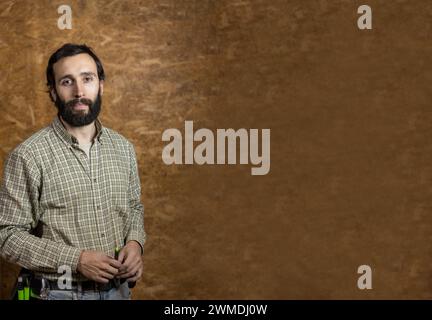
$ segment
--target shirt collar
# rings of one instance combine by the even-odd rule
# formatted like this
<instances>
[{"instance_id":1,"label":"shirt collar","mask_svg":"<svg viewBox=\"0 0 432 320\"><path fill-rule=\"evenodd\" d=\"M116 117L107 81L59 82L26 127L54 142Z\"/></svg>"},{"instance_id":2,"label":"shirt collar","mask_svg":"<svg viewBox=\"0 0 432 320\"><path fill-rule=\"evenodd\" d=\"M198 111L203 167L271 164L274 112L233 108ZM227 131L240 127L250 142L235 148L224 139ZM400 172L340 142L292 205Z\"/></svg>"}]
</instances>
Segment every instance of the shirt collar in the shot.
<instances>
[{"instance_id":1,"label":"shirt collar","mask_svg":"<svg viewBox=\"0 0 432 320\"><path fill-rule=\"evenodd\" d=\"M52 126L54 130L59 136L60 138L70 145L78 145L78 141L73 135L69 133L61 121L59 117L59 115L57 115L54 119L52 123ZM96 119L95 122L96 129L96 133L95 140L100 141L98 142L102 144L102 140L103 126L99 119Z\"/></svg>"}]
</instances>

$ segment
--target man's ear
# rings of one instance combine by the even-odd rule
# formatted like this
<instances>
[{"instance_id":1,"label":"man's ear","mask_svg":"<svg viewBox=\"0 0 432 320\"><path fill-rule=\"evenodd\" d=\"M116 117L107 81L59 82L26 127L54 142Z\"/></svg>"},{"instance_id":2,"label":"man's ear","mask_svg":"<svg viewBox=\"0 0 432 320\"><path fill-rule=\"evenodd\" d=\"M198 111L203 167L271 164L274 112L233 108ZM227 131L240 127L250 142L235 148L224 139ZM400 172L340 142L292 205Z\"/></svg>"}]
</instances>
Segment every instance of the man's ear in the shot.
<instances>
[{"instance_id":1,"label":"man's ear","mask_svg":"<svg viewBox=\"0 0 432 320\"><path fill-rule=\"evenodd\" d=\"M100 80L99 87L100 85L100 95L102 96L103 95L104 81L105 80Z\"/></svg>"},{"instance_id":2,"label":"man's ear","mask_svg":"<svg viewBox=\"0 0 432 320\"><path fill-rule=\"evenodd\" d=\"M53 87L50 91L50 94L53 101L55 102L57 98L56 92L54 88Z\"/></svg>"}]
</instances>

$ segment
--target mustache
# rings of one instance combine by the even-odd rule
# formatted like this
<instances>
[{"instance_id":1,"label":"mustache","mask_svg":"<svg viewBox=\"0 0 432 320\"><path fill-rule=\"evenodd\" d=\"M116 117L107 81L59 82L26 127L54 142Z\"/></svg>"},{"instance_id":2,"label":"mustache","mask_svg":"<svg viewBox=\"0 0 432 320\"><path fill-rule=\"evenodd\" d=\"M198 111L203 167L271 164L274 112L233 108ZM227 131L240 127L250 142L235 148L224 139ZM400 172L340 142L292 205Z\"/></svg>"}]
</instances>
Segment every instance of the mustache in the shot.
<instances>
[{"instance_id":1,"label":"mustache","mask_svg":"<svg viewBox=\"0 0 432 320\"><path fill-rule=\"evenodd\" d=\"M77 104L82 104L86 105L90 107L93 105L93 101L89 99L85 98L77 98L69 101L65 104L65 107L68 108L75 106Z\"/></svg>"}]
</instances>

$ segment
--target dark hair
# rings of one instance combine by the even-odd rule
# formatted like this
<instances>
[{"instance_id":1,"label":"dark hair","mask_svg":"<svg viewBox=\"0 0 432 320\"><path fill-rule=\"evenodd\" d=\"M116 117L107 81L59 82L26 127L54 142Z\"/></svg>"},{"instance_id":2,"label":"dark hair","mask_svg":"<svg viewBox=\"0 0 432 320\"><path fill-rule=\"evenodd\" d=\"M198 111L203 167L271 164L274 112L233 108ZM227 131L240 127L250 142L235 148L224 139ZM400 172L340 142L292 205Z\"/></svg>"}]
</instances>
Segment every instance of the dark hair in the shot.
<instances>
[{"instance_id":1,"label":"dark hair","mask_svg":"<svg viewBox=\"0 0 432 320\"><path fill-rule=\"evenodd\" d=\"M49 59L48 64L46 69L46 73L47 85L49 90L53 88L55 89L55 80L53 66L56 62L65 57L73 56L78 54L85 53L89 54L93 58L95 62L97 67L97 71L99 80L105 80L105 75L104 70L101 62L94 52L93 52L91 48L84 44L80 45L76 44L67 43L54 52ZM50 94L51 100L52 98Z\"/></svg>"}]
</instances>

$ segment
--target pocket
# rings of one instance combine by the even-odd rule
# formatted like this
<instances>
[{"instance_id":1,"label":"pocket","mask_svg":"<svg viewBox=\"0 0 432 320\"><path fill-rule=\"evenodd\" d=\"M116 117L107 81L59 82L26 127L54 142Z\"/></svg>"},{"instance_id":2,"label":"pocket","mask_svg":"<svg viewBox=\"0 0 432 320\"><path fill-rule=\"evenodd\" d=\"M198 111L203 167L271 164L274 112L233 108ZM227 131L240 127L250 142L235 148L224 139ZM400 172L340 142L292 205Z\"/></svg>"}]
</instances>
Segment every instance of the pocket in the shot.
<instances>
[{"instance_id":1,"label":"pocket","mask_svg":"<svg viewBox=\"0 0 432 320\"><path fill-rule=\"evenodd\" d=\"M64 290L49 290L47 297L47 300L74 300L73 293L72 291Z\"/></svg>"},{"instance_id":2,"label":"pocket","mask_svg":"<svg viewBox=\"0 0 432 320\"><path fill-rule=\"evenodd\" d=\"M131 291L129 287L127 282L124 282L119 288L119 292L122 300L131 300Z\"/></svg>"}]
</instances>

